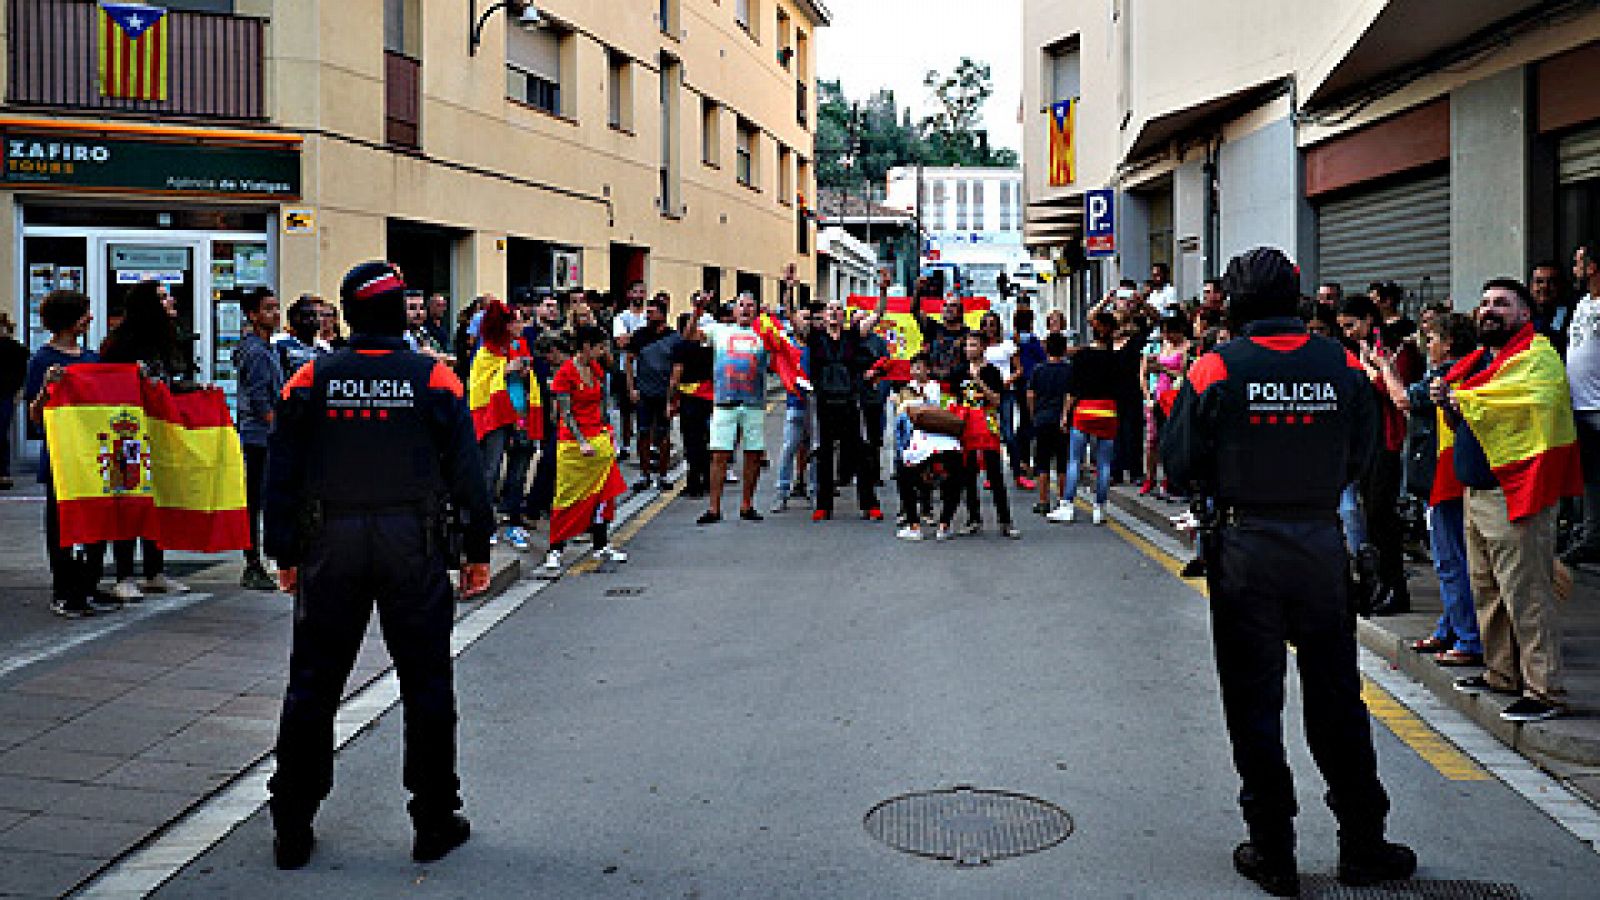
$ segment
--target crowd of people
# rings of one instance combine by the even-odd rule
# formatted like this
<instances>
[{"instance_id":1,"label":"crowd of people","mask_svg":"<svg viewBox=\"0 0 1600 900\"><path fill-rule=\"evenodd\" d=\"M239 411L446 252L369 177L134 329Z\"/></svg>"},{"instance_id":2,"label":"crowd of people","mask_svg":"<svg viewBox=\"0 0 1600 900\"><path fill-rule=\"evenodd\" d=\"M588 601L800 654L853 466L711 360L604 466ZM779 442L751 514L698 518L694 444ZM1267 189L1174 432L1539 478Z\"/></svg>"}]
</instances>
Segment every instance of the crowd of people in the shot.
<instances>
[{"instance_id":1,"label":"crowd of people","mask_svg":"<svg viewBox=\"0 0 1600 900\"><path fill-rule=\"evenodd\" d=\"M908 542L981 534L985 491L1002 537L1020 538L1013 491L1048 523L1074 523L1080 479L1091 476L1089 521L1105 522L1110 488L1121 482L1152 498L1180 503L1194 489L1162 475L1158 447L1173 404L1197 360L1230 338L1221 281L1207 281L1198 302L1179 304L1165 266L1157 264L1143 284L1125 280L1088 311L1086 339L1079 346L1056 310L1036 333L1035 311L1022 304L1007 323L991 311L969 328L962 303L921 282L912 293L920 349L897 371L882 327L890 281L882 275L877 310L850 309L840 300L802 305L793 265L766 309L747 293L724 305L712 291L695 292L674 319L672 298L635 281L613 298L592 289L477 297L450 320L446 297L408 291L406 344L454 369L468 387L484 474L500 518L493 540L525 552L545 521L544 571L559 572L568 541L585 533L600 559L621 563L627 554L609 545L605 526L627 485L616 463L637 454L635 490L670 489L675 438L683 446L686 496L707 500L699 525L722 522L725 486L739 485L738 519L759 523L758 491L766 467L767 373L778 372L786 389L770 514L804 503L816 523L834 519L842 490L853 488L856 512L869 522L885 519L879 493L889 475L898 499L895 534ZM1301 302L1308 330L1339 339L1371 381L1382 424L1376 463L1343 493L1340 512L1357 608L1374 616L1409 612L1406 553L1423 543L1439 578L1445 609L1434 631L1412 645L1442 666L1486 666L1486 674L1462 679L1462 690L1517 691L1547 715L1563 709L1558 618L1552 601L1557 551L1568 566L1600 560L1600 262L1583 247L1568 274L1552 263L1535 267L1529 283L1495 282L1470 316L1436 304L1409 318L1404 291L1394 282L1373 283L1361 294L1327 283ZM1525 327L1564 361L1586 485L1586 498L1534 510L1550 520L1485 523L1473 499L1498 481L1486 463L1465 474L1454 494L1438 485L1441 440L1453 446L1455 465L1475 451L1436 386L1478 366ZM39 439L48 387L65 368L88 361L134 362L180 391L193 377L166 289L151 281L128 290L96 350L84 345L91 321L88 298L65 289L45 297L39 315L52 338L27 359L0 320L0 417L20 388L31 436ZM305 364L344 345L337 308L308 293L284 310L269 289L239 296L246 326L233 358L252 533L241 585L259 591L277 587L260 552L257 522L274 413L286 385ZM116 543L110 585L102 590L105 546L56 547L53 502L48 502L45 529L56 613L89 616L156 593L188 590L165 574L162 548L146 540ZM47 449L38 476L51 495Z\"/></svg>"}]
</instances>

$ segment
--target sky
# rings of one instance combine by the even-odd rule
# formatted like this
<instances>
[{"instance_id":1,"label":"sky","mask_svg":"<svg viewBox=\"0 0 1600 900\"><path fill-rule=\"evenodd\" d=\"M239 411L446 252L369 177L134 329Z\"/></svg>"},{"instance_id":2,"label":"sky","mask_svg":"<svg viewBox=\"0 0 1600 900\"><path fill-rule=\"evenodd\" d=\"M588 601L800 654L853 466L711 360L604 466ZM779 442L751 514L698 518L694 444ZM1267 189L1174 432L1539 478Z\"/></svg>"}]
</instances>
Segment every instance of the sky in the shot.
<instances>
[{"instance_id":1,"label":"sky","mask_svg":"<svg viewBox=\"0 0 1600 900\"><path fill-rule=\"evenodd\" d=\"M995 91L983 113L983 127L989 129L991 144L1021 150L1021 128L1016 119L1022 91L1022 49L1021 0L822 0L833 15L832 25L819 31L818 76L825 80L840 80L846 97L855 101L882 87L894 89L898 104L911 107L915 119L930 113L935 102L922 81L928 69L949 72L964 55L990 65Z\"/></svg>"}]
</instances>

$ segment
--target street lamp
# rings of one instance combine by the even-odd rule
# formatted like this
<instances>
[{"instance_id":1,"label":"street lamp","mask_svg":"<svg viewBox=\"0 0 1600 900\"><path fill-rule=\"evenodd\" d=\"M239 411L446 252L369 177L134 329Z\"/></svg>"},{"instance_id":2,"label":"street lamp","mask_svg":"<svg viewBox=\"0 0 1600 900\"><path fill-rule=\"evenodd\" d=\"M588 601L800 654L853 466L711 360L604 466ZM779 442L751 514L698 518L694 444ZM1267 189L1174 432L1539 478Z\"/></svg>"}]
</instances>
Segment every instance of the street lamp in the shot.
<instances>
[{"instance_id":1,"label":"street lamp","mask_svg":"<svg viewBox=\"0 0 1600 900\"><path fill-rule=\"evenodd\" d=\"M469 0L469 20L471 24L469 32L469 55L474 56L482 41L482 33L488 19L496 12L504 8L509 14L515 14L517 23L521 27L531 30L544 24L542 15L530 0L498 0L485 9L481 15L477 14L476 5L477 0Z\"/></svg>"}]
</instances>

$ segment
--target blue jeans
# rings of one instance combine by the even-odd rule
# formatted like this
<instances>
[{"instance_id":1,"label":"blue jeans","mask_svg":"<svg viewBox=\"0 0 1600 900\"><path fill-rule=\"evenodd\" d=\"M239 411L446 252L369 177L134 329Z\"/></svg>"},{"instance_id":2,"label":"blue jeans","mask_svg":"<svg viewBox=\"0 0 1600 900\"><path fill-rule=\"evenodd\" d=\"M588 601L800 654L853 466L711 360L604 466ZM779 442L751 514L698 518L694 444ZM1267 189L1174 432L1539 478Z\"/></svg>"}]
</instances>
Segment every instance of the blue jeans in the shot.
<instances>
[{"instance_id":1,"label":"blue jeans","mask_svg":"<svg viewBox=\"0 0 1600 900\"><path fill-rule=\"evenodd\" d=\"M1444 610L1438 621L1433 636L1440 639L1455 639L1454 649L1462 653L1482 654L1483 650L1468 571L1464 533L1464 500L1456 499L1427 508L1427 521L1431 554L1439 581Z\"/></svg>"},{"instance_id":2,"label":"blue jeans","mask_svg":"<svg viewBox=\"0 0 1600 900\"><path fill-rule=\"evenodd\" d=\"M780 453L776 483L776 497L780 499L789 495L794 483L795 463L798 452L802 449L810 449L814 444L808 409L794 409L785 407L782 448Z\"/></svg>"},{"instance_id":3,"label":"blue jeans","mask_svg":"<svg viewBox=\"0 0 1600 900\"><path fill-rule=\"evenodd\" d=\"M506 515L513 524L521 524L524 507L524 491L529 471L537 445L514 426L507 425L496 429L483 436L480 447L485 467L485 479L490 491L491 502L500 497L500 512Z\"/></svg>"},{"instance_id":4,"label":"blue jeans","mask_svg":"<svg viewBox=\"0 0 1600 900\"><path fill-rule=\"evenodd\" d=\"M1018 450L1016 435L1016 415L1018 396L1013 389L1002 390L998 413L1001 439L1007 455L1012 479L1020 477L1020 466L1022 457Z\"/></svg>"},{"instance_id":5,"label":"blue jeans","mask_svg":"<svg viewBox=\"0 0 1600 900\"><path fill-rule=\"evenodd\" d=\"M1353 556L1368 539L1364 516L1360 506L1358 483L1351 483L1341 492L1338 513L1343 526L1344 540L1349 553Z\"/></svg>"},{"instance_id":6,"label":"blue jeans","mask_svg":"<svg viewBox=\"0 0 1600 900\"><path fill-rule=\"evenodd\" d=\"M1077 489L1085 452L1093 441L1096 472L1095 502L1102 507L1107 503L1113 458L1116 444L1115 439L1093 438L1079 429L1072 429L1071 433L1064 494L1067 502L1071 502Z\"/></svg>"}]
</instances>

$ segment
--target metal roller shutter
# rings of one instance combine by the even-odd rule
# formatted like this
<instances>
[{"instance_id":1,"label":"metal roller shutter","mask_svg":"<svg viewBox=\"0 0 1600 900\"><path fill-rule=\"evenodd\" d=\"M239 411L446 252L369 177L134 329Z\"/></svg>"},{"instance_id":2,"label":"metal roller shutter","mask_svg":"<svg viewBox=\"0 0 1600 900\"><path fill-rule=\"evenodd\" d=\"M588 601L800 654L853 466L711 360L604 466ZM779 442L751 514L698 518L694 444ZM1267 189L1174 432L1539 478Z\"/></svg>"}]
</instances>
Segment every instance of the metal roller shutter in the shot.
<instances>
[{"instance_id":1,"label":"metal roller shutter","mask_svg":"<svg viewBox=\"0 0 1600 900\"><path fill-rule=\"evenodd\" d=\"M1318 208L1318 248L1321 280L1339 283L1347 293L1362 291L1374 281L1394 280L1407 290L1407 305L1412 311L1424 304L1444 301L1449 294L1451 279L1450 221L1450 185L1448 172L1351 194L1323 204Z\"/></svg>"},{"instance_id":2,"label":"metal roller shutter","mask_svg":"<svg viewBox=\"0 0 1600 900\"><path fill-rule=\"evenodd\" d=\"M1560 184L1566 185L1600 178L1600 128L1593 128L1561 138L1559 149L1559 162Z\"/></svg>"}]
</instances>

